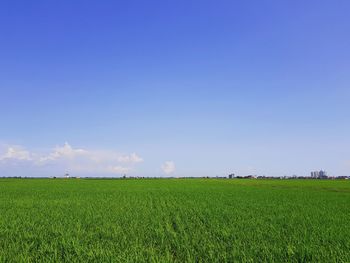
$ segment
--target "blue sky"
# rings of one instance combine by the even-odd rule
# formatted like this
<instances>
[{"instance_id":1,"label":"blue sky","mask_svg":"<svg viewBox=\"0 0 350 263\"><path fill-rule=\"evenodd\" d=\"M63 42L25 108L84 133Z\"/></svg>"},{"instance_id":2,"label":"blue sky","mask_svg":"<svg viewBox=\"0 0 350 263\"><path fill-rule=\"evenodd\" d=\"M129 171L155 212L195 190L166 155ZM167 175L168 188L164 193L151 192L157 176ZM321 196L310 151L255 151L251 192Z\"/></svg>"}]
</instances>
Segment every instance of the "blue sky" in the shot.
<instances>
[{"instance_id":1,"label":"blue sky","mask_svg":"<svg viewBox=\"0 0 350 263\"><path fill-rule=\"evenodd\" d=\"M72 174L101 176L127 174L145 176L221 176L233 172L239 175L253 174L264 175L309 175L310 170L325 169L332 175L349 175L350 169L350 71L350 33L349 1L53 1L0 1L0 172L2 176L15 175L28 176L61 175L68 171Z\"/></svg>"}]
</instances>

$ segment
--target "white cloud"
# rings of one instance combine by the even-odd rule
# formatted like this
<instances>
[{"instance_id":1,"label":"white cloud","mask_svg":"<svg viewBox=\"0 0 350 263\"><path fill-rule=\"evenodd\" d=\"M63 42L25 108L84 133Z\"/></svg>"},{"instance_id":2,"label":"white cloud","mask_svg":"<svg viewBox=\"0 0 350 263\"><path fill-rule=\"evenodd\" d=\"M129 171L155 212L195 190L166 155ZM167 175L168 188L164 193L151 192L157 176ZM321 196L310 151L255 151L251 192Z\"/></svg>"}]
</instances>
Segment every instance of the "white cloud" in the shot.
<instances>
[{"instance_id":1,"label":"white cloud","mask_svg":"<svg viewBox=\"0 0 350 263\"><path fill-rule=\"evenodd\" d=\"M56 171L63 174L65 172L87 174L94 174L94 176L98 176L98 174L126 174L133 170L134 166L138 163L143 162L143 159L135 153L127 154L122 154L115 151L99 150L90 150L72 147L71 145L66 142L63 146L57 146L50 152L45 154L41 153L31 153L23 148L18 146L8 147L7 152L0 156L0 161L7 160L29 161L31 165L31 168L43 171Z\"/></svg>"},{"instance_id":2,"label":"white cloud","mask_svg":"<svg viewBox=\"0 0 350 263\"><path fill-rule=\"evenodd\" d=\"M133 163L143 162L143 159L135 153L133 153L129 155L125 155L118 157L118 161L120 162Z\"/></svg>"},{"instance_id":3,"label":"white cloud","mask_svg":"<svg viewBox=\"0 0 350 263\"><path fill-rule=\"evenodd\" d=\"M89 154L89 152L85 150L81 149L73 149L71 145L70 146L67 142L63 145L65 146L56 146L53 151L53 152L46 156L40 158L39 160L40 162L53 161L58 159L65 158L73 159L79 156L83 156L84 155L88 156Z\"/></svg>"},{"instance_id":4,"label":"white cloud","mask_svg":"<svg viewBox=\"0 0 350 263\"><path fill-rule=\"evenodd\" d=\"M166 161L161 167L162 171L166 174L169 175L175 172L176 169L175 164L173 161Z\"/></svg>"},{"instance_id":5,"label":"white cloud","mask_svg":"<svg viewBox=\"0 0 350 263\"><path fill-rule=\"evenodd\" d=\"M32 160L31 153L23 148L19 146L12 146L7 148L7 152L0 156L0 161L13 160L29 161Z\"/></svg>"},{"instance_id":6,"label":"white cloud","mask_svg":"<svg viewBox=\"0 0 350 263\"><path fill-rule=\"evenodd\" d=\"M96 150L76 149L72 148L67 142L63 147L56 147L49 155L42 158L42 161L46 161L62 159L74 159L83 158L88 159L92 162L99 163L111 162L116 163L126 163L131 164L143 162L143 158L142 158L135 153L129 154L122 154L114 151L104 150Z\"/></svg>"}]
</instances>

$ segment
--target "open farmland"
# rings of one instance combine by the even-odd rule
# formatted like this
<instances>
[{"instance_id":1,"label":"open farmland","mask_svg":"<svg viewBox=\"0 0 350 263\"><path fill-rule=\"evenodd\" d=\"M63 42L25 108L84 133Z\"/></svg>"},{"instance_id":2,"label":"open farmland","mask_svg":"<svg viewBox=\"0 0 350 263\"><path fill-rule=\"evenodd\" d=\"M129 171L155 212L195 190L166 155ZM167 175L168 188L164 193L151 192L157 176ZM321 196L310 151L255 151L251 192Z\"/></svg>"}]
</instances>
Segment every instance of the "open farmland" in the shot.
<instances>
[{"instance_id":1,"label":"open farmland","mask_svg":"<svg viewBox=\"0 0 350 263\"><path fill-rule=\"evenodd\" d=\"M102 180L66 179L0 179L0 262L92 262L119 261L140 262L144 261L157 262L308 262L350 262L350 181L288 180L225 180L203 179Z\"/></svg>"}]
</instances>

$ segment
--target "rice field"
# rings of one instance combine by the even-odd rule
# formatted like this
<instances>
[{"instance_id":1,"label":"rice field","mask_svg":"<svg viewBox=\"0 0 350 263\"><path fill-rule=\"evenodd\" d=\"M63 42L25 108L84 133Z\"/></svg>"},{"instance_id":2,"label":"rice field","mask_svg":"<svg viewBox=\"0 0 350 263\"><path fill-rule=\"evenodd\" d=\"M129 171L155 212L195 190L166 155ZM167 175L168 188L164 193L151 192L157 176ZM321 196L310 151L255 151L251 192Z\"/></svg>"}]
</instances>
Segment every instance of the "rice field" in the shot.
<instances>
[{"instance_id":1,"label":"rice field","mask_svg":"<svg viewBox=\"0 0 350 263\"><path fill-rule=\"evenodd\" d=\"M174 179L104 180L80 179L0 179L0 262L350 262L350 182L345 180L341 181L303 180L254 180Z\"/></svg>"}]
</instances>

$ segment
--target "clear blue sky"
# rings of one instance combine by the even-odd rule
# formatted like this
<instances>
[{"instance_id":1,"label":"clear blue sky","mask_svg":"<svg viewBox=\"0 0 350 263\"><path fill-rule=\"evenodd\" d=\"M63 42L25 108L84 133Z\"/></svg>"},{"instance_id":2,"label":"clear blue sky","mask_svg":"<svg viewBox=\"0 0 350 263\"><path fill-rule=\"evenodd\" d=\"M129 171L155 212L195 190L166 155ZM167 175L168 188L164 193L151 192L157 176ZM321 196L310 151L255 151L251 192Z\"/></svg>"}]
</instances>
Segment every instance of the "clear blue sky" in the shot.
<instances>
[{"instance_id":1,"label":"clear blue sky","mask_svg":"<svg viewBox=\"0 0 350 263\"><path fill-rule=\"evenodd\" d=\"M216 176L230 173L268 175L309 175L310 170L323 169L334 175L350 175L350 1L342 1L130 1L14 1L0 2L0 172L4 175L28 175L61 174L68 170L84 173L75 167L85 165L97 156L101 156L106 167L118 167L115 171L122 173L124 167L132 175ZM144 161L121 161L120 156L129 156L133 152ZM109 172L100 165L95 171L91 163L92 171L99 175ZM108 160L106 152L113 152L120 159ZM77 148L89 152L84 158ZM40 160L51 160L40 164Z\"/></svg>"}]
</instances>

